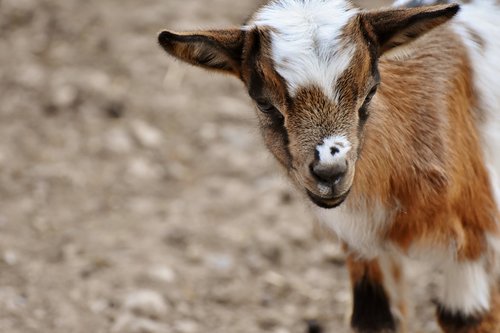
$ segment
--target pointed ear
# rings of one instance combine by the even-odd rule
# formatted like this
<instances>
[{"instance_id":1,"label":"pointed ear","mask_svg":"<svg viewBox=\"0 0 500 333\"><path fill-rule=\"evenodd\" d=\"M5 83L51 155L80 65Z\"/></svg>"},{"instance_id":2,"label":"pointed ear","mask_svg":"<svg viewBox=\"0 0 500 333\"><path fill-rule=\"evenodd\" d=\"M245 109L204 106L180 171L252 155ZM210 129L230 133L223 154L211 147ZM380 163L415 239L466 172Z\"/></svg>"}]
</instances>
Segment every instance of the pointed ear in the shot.
<instances>
[{"instance_id":1,"label":"pointed ear","mask_svg":"<svg viewBox=\"0 0 500 333\"><path fill-rule=\"evenodd\" d=\"M239 76L241 71L241 60L243 49L245 36L245 32L239 29L229 29L225 30L219 30L201 31L189 33L176 33L168 31L161 32L158 37L159 44L171 55L185 62L208 69L220 71Z\"/></svg>"},{"instance_id":2,"label":"pointed ear","mask_svg":"<svg viewBox=\"0 0 500 333\"><path fill-rule=\"evenodd\" d=\"M403 45L412 41L436 27L450 20L459 10L459 5L455 4L443 5L426 7L408 8L388 9L376 11L370 11L362 14L362 22L365 23L368 34L371 35L377 45L378 44L380 55L396 47Z\"/></svg>"}]
</instances>

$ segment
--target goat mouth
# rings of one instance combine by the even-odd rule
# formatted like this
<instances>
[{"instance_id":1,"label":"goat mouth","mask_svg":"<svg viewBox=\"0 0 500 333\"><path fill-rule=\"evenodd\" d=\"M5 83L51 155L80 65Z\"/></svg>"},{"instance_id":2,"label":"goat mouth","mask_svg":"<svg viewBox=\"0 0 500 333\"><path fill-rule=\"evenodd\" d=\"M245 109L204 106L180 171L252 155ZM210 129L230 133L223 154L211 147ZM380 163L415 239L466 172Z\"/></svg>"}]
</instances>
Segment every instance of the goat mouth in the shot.
<instances>
[{"instance_id":1,"label":"goat mouth","mask_svg":"<svg viewBox=\"0 0 500 333\"><path fill-rule=\"evenodd\" d=\"M331 209L336 208L342 204L346 199L349 194L350 190L346 191L345 193L340 196L329 198L325 198L317 195L308 190L306 190L307 194L312 202L316 205L322 208L327 209Z\"/></svg>"}]
</instances>

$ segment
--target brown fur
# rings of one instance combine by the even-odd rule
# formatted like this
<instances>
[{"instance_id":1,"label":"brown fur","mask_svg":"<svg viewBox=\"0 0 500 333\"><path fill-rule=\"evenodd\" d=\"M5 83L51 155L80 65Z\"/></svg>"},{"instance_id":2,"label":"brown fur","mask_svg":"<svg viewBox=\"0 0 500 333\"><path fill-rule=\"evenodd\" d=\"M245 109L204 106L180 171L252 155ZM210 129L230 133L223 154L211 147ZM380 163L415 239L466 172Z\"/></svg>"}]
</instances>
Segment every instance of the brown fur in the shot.
<instances>
[{"instance_id":1,"label":"brown fur","mask_svg":"<svg viewBox=\"0 0 500 333\"><path fill-rule=\"evenodd\" d=\"M455 246L461 259L476 260L485 250L485 233L496 233L495 215L497 210L491 191L487 172L484 166L473 110L476 102L472 91L470 69L466 55L460 42L444 28L434 32L416 45L417 52L412 58L400 63L393 60L381 60L380 67L382 82L379 93L372 106L373 115L367 123L366 136L362 155L358 162L351 198L368 196L379 199L388 207L399 205L402 209L398 213L392 228L388 232L387 237L405 250L420 242L428 246L438 245L442 247ZM442 47L452 50L448 58L439 51ZM434 81L434 85L421 84L425 80ZM413 93L402 92L401 87L405 87ZM451 81L438 79L449 77L456 78ZM428 66L430 60L433 64L432 68ZM386 124L391 124L389 132ZM408 151L415 152L409 156Z\"/></svg>"}]
</instances>

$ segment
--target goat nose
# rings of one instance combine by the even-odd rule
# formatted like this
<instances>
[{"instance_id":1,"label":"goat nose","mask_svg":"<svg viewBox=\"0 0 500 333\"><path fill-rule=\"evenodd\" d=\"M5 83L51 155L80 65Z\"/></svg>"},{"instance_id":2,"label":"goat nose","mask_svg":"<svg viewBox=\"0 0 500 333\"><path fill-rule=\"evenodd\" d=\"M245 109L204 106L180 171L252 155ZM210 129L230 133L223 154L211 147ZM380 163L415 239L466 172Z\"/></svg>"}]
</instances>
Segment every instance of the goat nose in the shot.
<instances>
[{"instance_id":1,"label":"goat nose","mask_svg":"<svg viewBox=\"0 0 500 333\"><path fill-rule=\"evenodd\" d=\"M311 173L318 181L332 185L337 184L345 175L347 171L347 162L344 160L334 164L327 164L327 165L316 162L313 162L310 167Z\"/></svg>"}]
</instances>

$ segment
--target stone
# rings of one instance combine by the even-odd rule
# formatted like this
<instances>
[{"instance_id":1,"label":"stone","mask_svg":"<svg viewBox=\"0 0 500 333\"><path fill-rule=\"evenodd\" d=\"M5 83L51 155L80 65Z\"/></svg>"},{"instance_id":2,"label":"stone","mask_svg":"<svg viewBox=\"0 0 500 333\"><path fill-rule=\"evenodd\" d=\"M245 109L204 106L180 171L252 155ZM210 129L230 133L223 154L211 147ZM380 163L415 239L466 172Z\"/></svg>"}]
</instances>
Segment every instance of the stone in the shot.
<instances>
[{"instance_id":1,"label":"stone","mask_svg":"<svg viewBox=\"0 0 500 333\"><path fill-rule=\"evenodd\" d=\"M166 303L161 294L155 291L151 290L139 290L131 293L126 297L124 306L126 310L138 316L153 318L158 318L166 314L168 308Z\"/></svg>"},{"instance_id":2,"label":"stone","mask_svg":"<svg viewBox=\"0 0 500 333\"><path fill-rule=\"evenodd\" d=\"M144 121L140 120L136 120L131 123L132 132L134 136L141 145L146 148L156 148L160 146L163 142L163 135L161 131Z\"/></svg>"}]
</instances>

